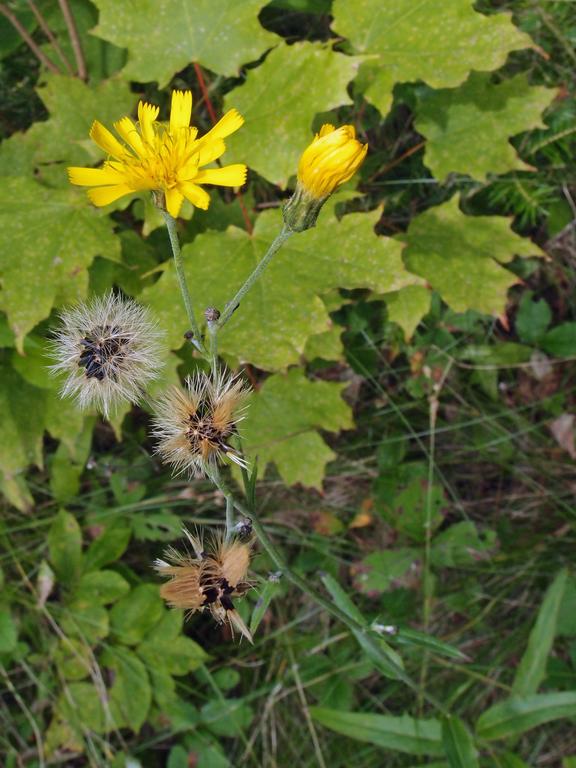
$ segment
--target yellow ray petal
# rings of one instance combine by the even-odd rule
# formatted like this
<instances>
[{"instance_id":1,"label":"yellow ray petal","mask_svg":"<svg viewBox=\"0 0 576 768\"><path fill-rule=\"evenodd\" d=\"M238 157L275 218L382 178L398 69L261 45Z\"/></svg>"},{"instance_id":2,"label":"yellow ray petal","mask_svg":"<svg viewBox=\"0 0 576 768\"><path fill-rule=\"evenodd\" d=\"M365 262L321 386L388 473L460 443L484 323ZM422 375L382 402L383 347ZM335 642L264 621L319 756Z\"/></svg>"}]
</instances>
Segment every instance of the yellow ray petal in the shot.
<instances>
[{"instance_id":1,"label":"yellow ray petal","mask_svg":"<svg viewBox=\"0 0 576 768\"><path fill-rule=\"evenodd\" d=\"M334 125L330 124L323 124L321 127L320 131L318 132L317 137L323 137L336 130Z\"/></svg>"},{"instance_id":2,"label":"yellow ray petal","mask_svg":"<svg viewBox=\"0 0 576 768\"><path fill-rule=\"evenodd\" d=\"M124 180L122 174L107 165L102 168L95 168L71 167L67 168L69 179L72 184L83 186L97 186L121 184Z\"/></svg>"},{"instance_id":3,"label":"yellow ray petal","mask_svg":"<svg viewBox=\"0 0 576 768\"><path fill-rule=\"evenodd\" d=\"M126 149L103 124L98 121L94 121L89 134L92 140L102 149L108 154L119 159L126 155Z\"/></svg>"},{"instance_id":4,"label":"yellow ray petal","mask_svg":"<svg viewBox=\"0 0 576 768\"><path fill-rule=\"evenodd\" d=\"M245 183L247 170L245 164L233 164L219 168L206 169L199 171L194 180L196 183L206 183L223 186L228 186L232 187L241 186Z\"/></svg>"},{"instance_id":5,"label":"yellow ray petal","mask_svg":"<svg viewBox=\"0 0 576 768\"><path fill-rule=\"evenodd\" d=\"M223 139L215 139L208 142L204 142L205 137L199 141L198 164L200 166L206 165L221 157L226 148Z\"/></svg>"},{"instance_id":6,"label":"yellow ray petal","mask_svg":"<svg viewBox=\"0 0 576 768\"><path fill-rule=\"evenodd\" d=\"M176 90L172 92L169 133L174 133L180 128L188 127L190 123L192 111L192 91L178 91Z\"/></svg>"},{"instance_id":7,"label":"yellow ray petal","mask_svg":"<svg viewBox=\"0 0 576 768\"><path fill-rule=\"evenodd\" d=\"M154 145L155 134L153 125L159 114L159 107L140 101L138 107L138 116L141 132L145 142L151 145Z\"/></svg>"},{"instance_id":8,"label":"yellow ray petal","mask_svg":"<svg viewBox=\"0 0 576 768\"><path fill-rule=\"evenodd\" d=\"M236 109L232 109L227 112L211 130L203 137L202 141L206 140L211 141L215 139L221 139L228 136L240 128L244 124L244 119Z\"/></svg>"},{"instance_id":9,"label":"yellow ray petal","mask_svg":"<svg viewBox=\"0 0 576 768\"><path fill-rule=\"evenodd\" d=\"M145 148L138 130L132 120L128 117L123 117L122 119L114 123L114 128L123 139L135 150L138 155L142 156L145 152Z\"/></svg>"},{"instance_id":10,"label":"yellow ray petal","mask_svg":"<svg viewBox=\"0 0 576 768\"><path fill-rule=\"evenodd\" d=\"M176 187L171 189L165 190L166 207L169 214L175 219L179 214L182 203L184 198L181 192Z\"/></svg>"},{"instance_id":11,"label":"yellow ray petal","mask_svg":"<svg viewBox=\"0 0 576 768\"><path fill-rule=\"evenodd\" d=\"M88 190L88 195L93 204L100 207L107 205L112 202L125 195L130 194L134 191L125 184L117 184L117 185L105 187L99 187L94 189Z\"/></svg>"},{"instance_id":12,"label":"yellow ray petal","mask_svg":"<svg viewBox=\"0 0 576 768\"><path fill-rule=\"evenodd\" d=\"M191 182L182 182L177 186L180 191L194 206L204 210L208 208L210 201L210 197L207 192L197 185Z\"/></svg>"}]
</instances>

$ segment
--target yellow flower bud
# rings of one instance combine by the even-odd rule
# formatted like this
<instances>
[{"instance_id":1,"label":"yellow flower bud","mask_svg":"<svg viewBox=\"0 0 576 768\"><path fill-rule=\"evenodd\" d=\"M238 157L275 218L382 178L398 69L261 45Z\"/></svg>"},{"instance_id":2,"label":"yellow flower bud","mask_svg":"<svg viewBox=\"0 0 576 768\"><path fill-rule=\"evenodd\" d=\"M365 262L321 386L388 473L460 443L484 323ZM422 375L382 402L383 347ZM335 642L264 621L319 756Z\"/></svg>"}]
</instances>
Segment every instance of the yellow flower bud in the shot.
<instances>
[{"instance_id":1,"label":"yellow flower bud","mask_svg":"<svg viewBox=\"0 0 576 768\"><path fill-rule=\"evenodd\" d=\"M355 128L349 124L336 129L331 124L325 124L302 155L298 169L298 181L311 196L318 198L326 197L333 193L336 188L350 179L358 169L364 160L368 147L360 143L356 138Z\"/></svg>"},{"instance_id":2,"label":"yellow flower bud","mask_svg":"<svg viewBox=\"0 0 576 768\"><path fill-rule=\"evenodd\" d=\"M368 149L368 145L363 145L357 140L354 126L344 125L337 129L329 124L325 124L301 156L297 177L298 181L295 193L285 205L283 211L285 224L294 231L303 231L314 226L321 208L324 203L337 187L350 179L362 164Z\"/></svg>"}]
</instances>

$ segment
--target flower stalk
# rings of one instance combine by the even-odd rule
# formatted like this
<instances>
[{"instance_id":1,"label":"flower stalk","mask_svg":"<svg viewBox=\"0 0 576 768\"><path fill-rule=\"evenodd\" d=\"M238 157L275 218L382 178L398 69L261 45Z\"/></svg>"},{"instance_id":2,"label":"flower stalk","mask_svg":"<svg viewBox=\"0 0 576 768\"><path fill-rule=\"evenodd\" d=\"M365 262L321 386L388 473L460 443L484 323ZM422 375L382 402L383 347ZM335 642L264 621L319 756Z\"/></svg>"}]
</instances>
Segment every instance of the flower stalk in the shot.
<instances>
[{"instance_id":1,"label":"flower stalk","mask_svg":"<svg viewBox=\"0 0 576 768\"><path fill-rule=\"evenodd\" d=\"M161 210L162 214L166 224L174 260L177 277L190 328L193 334L192 342L201 353L205 354L200 331L196 318L191 295L187 282L184 267L176 226L176 221L167 210Z\"/></svg>"},{"instance_id":2,"label":"flower stalk","mask_svg":"<svg viewBox=\"0 0 576 768\"><path fill-rule=\"evenodd\" d=\"M267 252L232 299L227 303L223 312L218 322L218 328L221 329L228 321L240 304L241 301L261 275L273 257L294 232L285 224L280 232L271 244Z\"/></svg>"}]
</instances>

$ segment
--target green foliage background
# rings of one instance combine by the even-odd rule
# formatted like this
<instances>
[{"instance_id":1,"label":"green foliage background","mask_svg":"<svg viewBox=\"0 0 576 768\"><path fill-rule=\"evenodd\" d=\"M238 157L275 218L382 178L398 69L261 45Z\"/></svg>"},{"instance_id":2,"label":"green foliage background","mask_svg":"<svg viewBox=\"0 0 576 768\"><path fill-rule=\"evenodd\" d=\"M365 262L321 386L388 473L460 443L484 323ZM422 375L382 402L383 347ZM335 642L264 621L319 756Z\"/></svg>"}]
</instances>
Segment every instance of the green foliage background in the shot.
<instances>
[{"instance_id":1,"label":"green foliage background","mask_svg":"<svg viewBox=\"0 0 576 768\"><path fill-rule=\"evenodd\" d=\"M5 106L0 151L0 485L4 497L1 527L0 662L3 730L0 741L6 765L223 766L251 765L478 766L575 765L576 743L569 725L576 717L576 579L567 567L574 553L574 374L568 360L576 355L574 307L574 76L576 21L574 3L537 0L416 2L412 0L138 0L71 1L88 74L86 82L68 72L25 1L5 4L61 73L39 65L5 16L0 16L0 88ZM189 622L163 606L149 566L165 544L179 539L181 522L221 524L223 501L201 482L172 481L151 453L145 409L122 412L109 425L59 399L57 384L47 373L48 341L60 307L114 287L148 305L167 332L166 373L157 390L194 369L166 234L150 201L135 197L98 211L67 181L65 166L97 164L102 158L87 136L94 118L109 125L146 98L167 114L171 88L194 90L194 124L208 131L212 114L236 107L247 123L230 141L225 160L249 165L249 182L240 195L215 190L207 213L184 207L180 227L186 271L198 307L223 306L261 258L281 225L280 203L292 188L299 155L322 122L352 123L371 148L363 170L325 206L317 228L296 236L283 248L222 333L221 352L231 367L243 367L255 390L243 429L244 449L258 466L263 514L298 571L327 592L339 607L388 634L389 651L417 683L416 692L378 667L355 639L277 577L262 553L255 560L256 588L241 608L257 632L255 648L235 645L206 620ZM76 60L59 4L46 0L36 3L69 62Z\"/></svg>"}]
</instances>

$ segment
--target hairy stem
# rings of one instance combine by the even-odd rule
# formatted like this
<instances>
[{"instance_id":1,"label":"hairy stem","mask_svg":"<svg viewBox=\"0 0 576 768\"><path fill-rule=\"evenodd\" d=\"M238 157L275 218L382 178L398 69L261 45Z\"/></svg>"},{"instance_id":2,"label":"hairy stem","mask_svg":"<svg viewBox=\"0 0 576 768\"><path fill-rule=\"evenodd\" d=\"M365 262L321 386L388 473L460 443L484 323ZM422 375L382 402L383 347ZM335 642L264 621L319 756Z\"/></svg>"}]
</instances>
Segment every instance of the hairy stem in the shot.
<instances>
[{"instance_id":1,"label":"hairy stem","mask_svg":"<svg viewBox=\"0 0 576 768\"><path fill-rule=\"evenodd\" d=\"M193 341L195 346L205 355L202 343L200 330L196 319L191 296L186 279L179 241L176 226L176 221L167 211L161 210L166 224L170 241L179 285L191 330L194 336Z\"/></svg>"},{"instance_id":2,"label":"hairy stem","mask_svg":"<svg viewBox=\"0 0 576 768\"><path fill-rule=\"evenodd\" d=\"M218 327L216 321L207 320L207 329L209 344L209 351L212 375L215 381L218 371L218 348L217 337Z\"/></svg>"},{"instance_id":3,"label":"hairy stem","mask_svg":"<svg viewBox=\"0 0 576 768\"><path fill-rule=\"evenodd\" d=\"M280 248L293 233L293 231L284 225L281 231L272 243L264 256L242 286L231 300L227 304L218 322L218 327L222 328L230 318L246 294L258 279L272 258Z\"/></svg>"},{"instance_id":4,"label":"hairy stem","mask_svg":"<svg viewBox=\"0 0 576 768\"><path fill-rule=\"evenodd\" d=\"M230 496L226 496L226 532L225 536L226 542L232 538L234 525L234 499Z\"/></svg>"}]
</instances>

